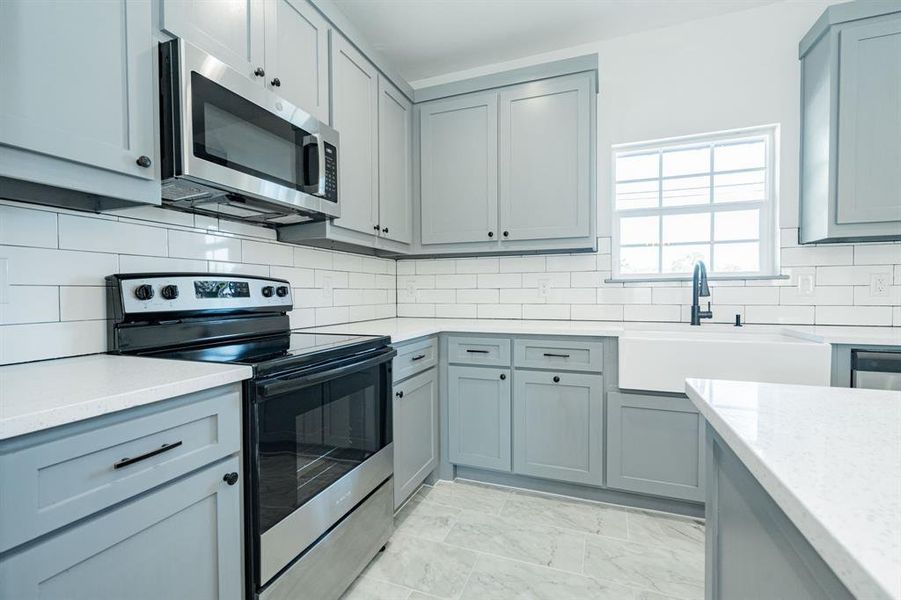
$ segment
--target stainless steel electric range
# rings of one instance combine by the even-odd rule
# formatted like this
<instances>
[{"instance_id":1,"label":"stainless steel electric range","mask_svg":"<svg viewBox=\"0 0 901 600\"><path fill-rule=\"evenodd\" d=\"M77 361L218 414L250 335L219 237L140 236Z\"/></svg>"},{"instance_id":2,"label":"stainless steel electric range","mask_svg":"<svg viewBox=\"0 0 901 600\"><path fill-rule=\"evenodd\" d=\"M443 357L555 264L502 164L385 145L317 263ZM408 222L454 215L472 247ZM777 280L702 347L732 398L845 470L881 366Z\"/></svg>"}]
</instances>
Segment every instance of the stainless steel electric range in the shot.
<instances>
[{"instance_id":1,"label":"stainless steel electric range","mask_svg":"<svg viewBox=\"0 0 901 600\"><path fill-rule=\"evenodd\" d=\"M308 598L320 600L339 596L388 539L393 529L393 450L391 424L392 349L387 337L319 334L290 331L287 313L292 309L292 292L288 282L276 279L212 274L145 273L108 276L109 352L177 359L247 364L253 367L254 377L244 383L243 449L246 579L248 598Z\"/></svg>"}]
</instances>

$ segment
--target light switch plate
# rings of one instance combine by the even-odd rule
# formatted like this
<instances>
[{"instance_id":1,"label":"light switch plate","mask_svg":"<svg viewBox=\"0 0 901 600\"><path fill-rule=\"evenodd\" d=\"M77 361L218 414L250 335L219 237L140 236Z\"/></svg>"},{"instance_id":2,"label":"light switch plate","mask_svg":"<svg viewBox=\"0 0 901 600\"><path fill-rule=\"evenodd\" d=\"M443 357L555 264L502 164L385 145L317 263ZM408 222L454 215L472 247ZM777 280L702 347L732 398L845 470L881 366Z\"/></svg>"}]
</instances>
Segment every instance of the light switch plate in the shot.
<instances>
[{"instance_id":1,"label":"light switch plate","mask_svg":"<svg viewBox=\"0 0 901 600\"><path fill-rule=\"evenodd\" d=\"M549 296L550 280L549 278L541 278L537 280L538 288L538 295L543 298L547 298Z\"/></svg>"},{"instance_id":2,"label":"light switch plate","mask_svg":"<svg viewBox=\"0 0 901 600\"><path fill-rule=\"evenodd\" d=\"M798 277L798 288L800 296L813 296L814 292L814 276L810 274L805 274Z\"/></svg>"}]
</instances>

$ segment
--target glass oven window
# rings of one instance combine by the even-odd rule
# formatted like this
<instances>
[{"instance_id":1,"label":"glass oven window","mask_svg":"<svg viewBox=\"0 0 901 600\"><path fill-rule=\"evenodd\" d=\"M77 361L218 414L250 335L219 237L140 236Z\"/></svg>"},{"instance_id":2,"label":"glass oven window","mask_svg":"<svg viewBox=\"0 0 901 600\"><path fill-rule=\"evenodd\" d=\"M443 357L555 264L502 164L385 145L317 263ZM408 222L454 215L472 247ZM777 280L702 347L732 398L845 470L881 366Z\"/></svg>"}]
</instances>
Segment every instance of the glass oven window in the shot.
<instances>
[{"instance_id":1,"label":"glass oven window","mask_svg":"<svg viewBox=\"0 0 901 600\"><path fill-rule=\"evenodd\" d=\"M381 364L339 378L268 398L257 405L258 451L258 498L260 533L264 532L387 445L391 440L387 371Z\"/></svg>"},{"instance_id":2,"label":"glass oven window","mask_svg":"<svg viewBox=\"0 0 901 600\"><path fill-rule=\"evenodd\" d=\"M319 166L304 150L309 133L195 72L192 72L192 107L193 153L197 157L231 169L302 191L317 183ZM307 151L312 147L307 142Z\"/></svg>"}]
</instances>

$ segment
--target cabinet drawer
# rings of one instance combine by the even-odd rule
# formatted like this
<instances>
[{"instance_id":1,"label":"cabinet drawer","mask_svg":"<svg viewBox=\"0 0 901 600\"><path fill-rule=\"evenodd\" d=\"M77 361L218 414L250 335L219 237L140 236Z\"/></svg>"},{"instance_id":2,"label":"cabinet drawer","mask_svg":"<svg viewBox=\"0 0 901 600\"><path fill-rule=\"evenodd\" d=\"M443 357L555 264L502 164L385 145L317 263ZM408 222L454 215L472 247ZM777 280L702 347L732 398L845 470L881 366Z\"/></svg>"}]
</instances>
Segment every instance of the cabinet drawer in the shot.
<instances>
[{"instance_id":1,"label":"cabinet drawer","mask_svg":"<svg viewBox=\"0 0 901 600\"><path fill-rule=\"evenodd\" d=\"M437 338L433 337L397 347L398 354L393 361L393 381L396 382L423 371L436 365L438 356Z\"/></svg>"},{"instance_id":2,"label":"cabinet drawer","mask_svg":"<svg viewBox=\"0 0 901 600\"><path fill-rule=\"evenodd\" d=\"M496 366L509 366L511 362L511 343L509 339L501 338L452 336L448 340L448 362L452 363L473 364Z\"/></svg>"},{"instance_id":3,"label":"cabinet drawer","mask_svg":"<svg viewBox=\"0 0 901 600\"><path fill-rule=\"evenodd\" d=\"M519 368L531 368L584 371L594 373L600 373L603 369L603 342L573 341L559 341L545 340L539 339L516 339L514 343L514 365Z\"/></svg>"},{"instance_id":4,"label":"cabinet drawer","mask_svg":"<svg viewBox=\"0 0 901 600\"><path fill-rule=\"evenodd\" d=\"M241 443L241 393L239 384L200 392L167 403L167 408L152 412L142 411L132 419L122 420L68 436L54 439L0 455L0 552L115 504L238 451Z\"/></svg>"}]
</instances>

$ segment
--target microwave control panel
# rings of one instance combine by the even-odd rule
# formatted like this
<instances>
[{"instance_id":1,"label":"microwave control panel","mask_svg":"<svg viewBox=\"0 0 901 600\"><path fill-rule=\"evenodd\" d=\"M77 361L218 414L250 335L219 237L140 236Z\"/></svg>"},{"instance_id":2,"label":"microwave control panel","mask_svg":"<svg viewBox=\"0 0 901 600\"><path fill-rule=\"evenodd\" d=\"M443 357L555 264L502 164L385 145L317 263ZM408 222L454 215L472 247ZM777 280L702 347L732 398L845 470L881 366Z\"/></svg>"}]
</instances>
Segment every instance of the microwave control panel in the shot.
<instances>
[{"instance_id":1,"label":"microwave control panel","mask_svg":"<svg viewBox=\"0 0 901 600\"><path fill-rule=\"evenodd\" d=\"M337 148L328 142L324 142L324 162L325 191L324 198L332 202L338 202L338 197L337 164L338 159L337 154Z\"/></svg>"}]
</instances>

